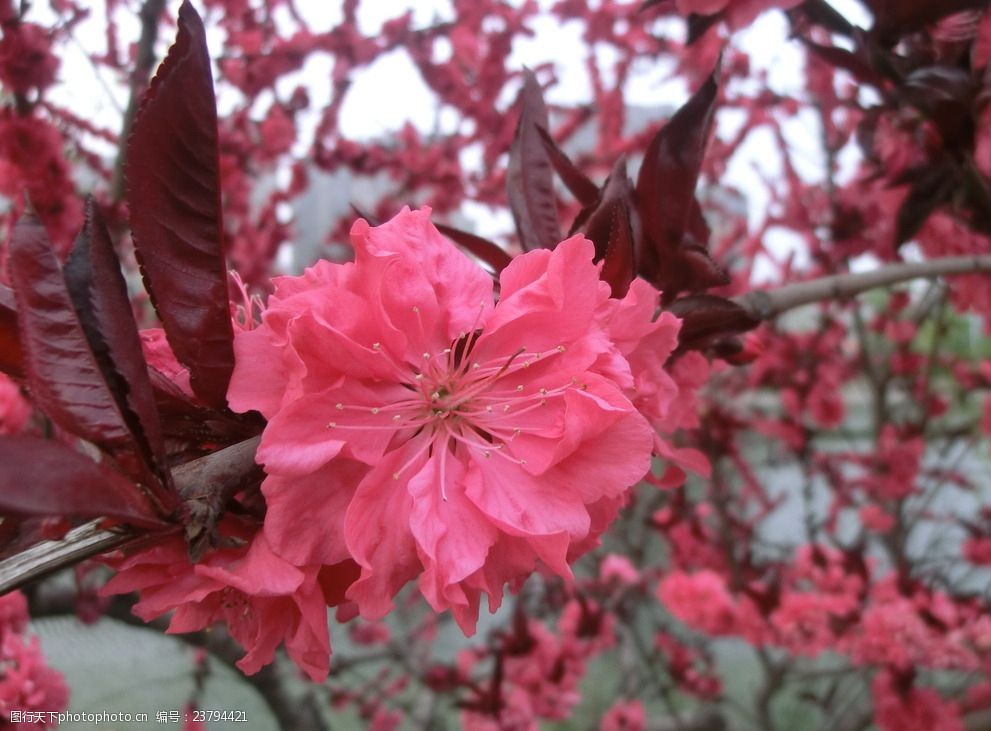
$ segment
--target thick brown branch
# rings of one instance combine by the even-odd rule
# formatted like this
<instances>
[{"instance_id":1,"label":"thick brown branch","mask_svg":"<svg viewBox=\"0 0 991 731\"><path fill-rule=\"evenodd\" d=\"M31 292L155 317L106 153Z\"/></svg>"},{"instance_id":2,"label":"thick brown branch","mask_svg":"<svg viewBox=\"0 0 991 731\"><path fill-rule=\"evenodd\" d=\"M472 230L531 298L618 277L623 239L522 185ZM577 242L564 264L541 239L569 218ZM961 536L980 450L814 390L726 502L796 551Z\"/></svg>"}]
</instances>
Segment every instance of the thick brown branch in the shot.
<instances>
[{"instance_id":1,"label":"thick brown branch","mask_svg":"<svg viewBox=\"0 0 991 731\"><path fill-rule=\"evenodd\" d=\"M147 536L146 532L124 527L106 530L100 528L101 520L95 520L71 530L64 539L39 543L18 554L0 562L0 595L55 571ZM261 437L255 437L177 467L173 471L176 485L182 495L192 502L201 502L207 512L219 510L219 503L245 482L246 477L258 469L253 457Z\"/></svg>"},{"instance_id":2,"label":"thick brown branch","mask_svg":"<svg viewBox=\"0 0 991 731\"><path fill-rule=\"evenodd\" d=\"M977 255L934 259L922 262L892 264L864 273L836 275L787 285L771 290L750 292L733 299L749 313L760 320L771 320L790 310L806 305L828 300L847 300L869 290L893 285L917 279L930 279L947 275L991 272L991 255Z\"/></svg>"}]
</instances>

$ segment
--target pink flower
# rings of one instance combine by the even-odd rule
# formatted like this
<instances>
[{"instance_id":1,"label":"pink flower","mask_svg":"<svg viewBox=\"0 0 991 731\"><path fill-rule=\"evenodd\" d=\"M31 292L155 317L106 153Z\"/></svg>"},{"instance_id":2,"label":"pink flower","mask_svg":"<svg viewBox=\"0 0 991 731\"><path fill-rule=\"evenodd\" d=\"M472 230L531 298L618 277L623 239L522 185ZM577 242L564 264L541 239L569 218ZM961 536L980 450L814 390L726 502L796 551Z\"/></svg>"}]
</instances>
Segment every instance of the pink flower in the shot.
<instances>
[{"instance_id":1,"label":"pink flower","mask_svg":"<svg viewBox=\"0 0 991 731\"><path fill-rule=\"evenodd\" d=\"M355 264L318 263L301 277L279 278L260 327L235 335L237 362L228 397L235 411L258 410L269 419L257 456L268 474L263 487L268 506L264 530L275 551L297 565L334 563L351 556L363 569L348 594L366 618L380 618L391 609L393 597L406 582L418 577L420 591L435 610L451 608L465 632L473 632L482 591L498 607L505 582L525 579L539 564L570 579L569 561L593 545L633 485L648 472L655 432L630 398L642 398L650 419L662 416L676 389L660 367L675 342L678 320L653 321L658 292L638 283L624 301L609 300L609 287L599 280L592 244L581 236L518 257L501 273L499 302L494 305L492 279L439 234L429 221L429 209L405 211L377 229L360 220L352 228ZM653 358L638 348L645 341L667 349Z\"/></svg>"},{"instance_id":2,"label":"pink flower","mask_svg":"<svg viewBox=\"0 0 991 731\"><path fill-rule=\"evenodd\" d=\"M4 374L0 372L0 435L7 434L16 434L23 430L30 416L31 408L27 401L23 396L17 384Z\"/></svg>"},{"instance_id":3,"label":"pink flower","mask_svg":"<svg viewBox=\"0 0 991 731\"><path fill-rule=\"evenodd\" d=\"M646 727L646 716L644 707L640 701L633 700L631 701L619 701L610 708L603 717L600 724L600 731L644 731Z\"/></svg>"},{"instance_id":4,"label":"pink flower","mask_svg":"<svg viewBox=\"0 0 991 731\"><path fill-rule=\"evenodd\" d=\"M58 58L51 52L51 41L44 29L32 23L23 23L15 26L6 26L0 42L0 83L10 92L25 94L34 89L41 90L53 83L59 64Z\"/></svg>"},{"instance_id":5,"label":"pink flower","mask_svg":"<svg viewBox=\"0 0 991 731\"><path fill-rule=\"evenodd\" d=\"M147 622L158 616L174 610L168 629L169 633L191 632L206 628L216 621L224 621L231 635L248 652L236 665L247 674L252 674L271 661L278 646L284 643L291 658L313 681L323 681L328 673L330 649L327 622L327 604L339 602L345 586L356 573L346 564L322 570L316 566L296 568L272 553L264 534L228 520L223 525L224 533L237 546L215 550L195 566L189 560L185 543L179 535L132 555L111 561L118 572L102 590L105 595L139 591L140 599L133 608L134 613Z\"/></svg>"},{"instance_id":6,"label":"pink flower","mask_svg":"<svg viewBox=\"0 0 991 731\"><path fill-rule=\"evenodd\" d=\"M702 632L714 635L724 635L732 633L737 626L737 608L723 578L712 570L702 570L692 574L676 571L669 574L662 579L657 590L658 597L672 615L689 626Z\"/></svg>"},{"instance_id":7,"label":"pink flower","mask_svg":"<svg viewBox=\"0 0 991 731\"><path fill-rule=\"evenodd\" d=\"M139 331L144 355L150 369L159 374L176 388L180 394L190 399L197 399L191 387L189 370L178 361L167 340L163 328L150 328Z\"/></svg>"},{"instance_id":8,"label":"pink flower","mask_svg":"<svg viewBox=\"0 0 991 731\"><path fill-rule=\"evenodd\" d=\"M61 674L46 664L37 637L25 638L20 634L9 632L0 637L0 727L6 728L10 722L10 714L12 710L41 712L41 724L32 727L49 728L49 713L65 709L68 703L69 690Z\"/></svg>"},{"instance_id":9,"label":"pink flower","mask_svg":"<svg viewBox=\"0 0 991 731\"><path fill-rule=\"evenodd\" d=\"M11 633L17 634L23 633L27 626L29 618L27 600L21 591L14 591L0 596L0 638Z\"/></svg>"},{"instance_id":10,"label":"pink flower","mask_svg":"<svg viewBox=\"0 0 991 731\"><path fill-rule=\"evenodd\" d=\"M903 731L908 728L917 731L963 731L964 725L960 717L958 704L945 699L934 689L908 686L892 673L885 671L877 674L872 681L871 687L874 698L874 719L880 731Z\"/></svg>"}]
</instances>

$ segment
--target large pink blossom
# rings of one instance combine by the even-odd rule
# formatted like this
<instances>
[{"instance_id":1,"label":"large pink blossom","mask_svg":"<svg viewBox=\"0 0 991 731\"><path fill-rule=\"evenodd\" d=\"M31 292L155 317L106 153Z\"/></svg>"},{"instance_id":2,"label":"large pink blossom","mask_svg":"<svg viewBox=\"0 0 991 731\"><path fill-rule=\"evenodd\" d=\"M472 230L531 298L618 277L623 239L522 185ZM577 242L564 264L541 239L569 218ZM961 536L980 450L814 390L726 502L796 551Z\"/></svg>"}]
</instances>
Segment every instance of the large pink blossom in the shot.
<instances>
[{"instance_id":1,"label":"large pink blossom","mask_svg":"<svg viewBox=\"0 0 991 731\"><path fill-rule=\"evenodd\" d=\"M351 231L357 261L342 265L320 262L300 277L278 278L260 327L236 333L237 363L227 398L236 411L258 410L269 419L257 456L268 474L263 487L268 507L264 531L276 551L295 564L331 564L352 556L363 569L349 593L367 619L387 614L398 589L416 577L423 595L436 610L450 608L466 632L473 631L481 592L497 607L505 583L524 578L539 566L567 578L574 555L590 548L623 502L627 490L648 472L655 436L648 419L660 422L677 389L661 368L676 341L678 321L670 316L654 321L658 292L638 281L623 301L609 299L609 287L600 281L591 242L578 235L554 248L517 256L501 275L498 302L494 302L492 278L441 236L429 221L429 210L405 211L376 229L359 219Z\"/></svg>"}]
</instances>

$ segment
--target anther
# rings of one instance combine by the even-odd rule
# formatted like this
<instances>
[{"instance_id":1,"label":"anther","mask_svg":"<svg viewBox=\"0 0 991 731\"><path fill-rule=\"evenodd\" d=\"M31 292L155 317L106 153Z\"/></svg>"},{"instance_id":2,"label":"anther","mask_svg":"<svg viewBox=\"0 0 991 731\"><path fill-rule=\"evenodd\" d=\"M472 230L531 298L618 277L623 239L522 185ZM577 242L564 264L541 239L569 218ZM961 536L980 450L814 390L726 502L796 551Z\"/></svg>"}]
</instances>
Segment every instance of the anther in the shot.
<instances>
[{"instance_id":1,"label":"anther","mask_svg":"<svg viewBox=\"0 0 991 731\"><path fill-rule=\"evenodd\" d=\"M337 404L336 402L335 408L340 411L344 409L344 405L342 403L338 402Z\"/></svg>"},{"instance_id":2,"label":"anther","mask_svg":"<svg viewBox=\"0 0 991 731\"><path fill-rule=\"evenodd\" d=\"M377 415L380 411L381 410L377 407L372 407L371 409L371 413L375 415Z\"/></svg>"},{"instance_id":3,"label":"anther","mask_svg":"<svg viewBox=\"0 0 991 731\"><path fill-rule=\"evenodd\" d=\"M517 385L516 387L516 391L518 392L522 392L524 390L524 386L522 385Z\"/></svg>"},{"instance_id":4,"label":"anther","mask_svg":"<svg viewBox=\"0 0 991 731\"><path fill-rule=\"evenodd\" d=\"M329 422L326 426L327 429L331 429L336 428L337 425L336 422L331 421L333 422Z\"/></svg>"}]
</instances>

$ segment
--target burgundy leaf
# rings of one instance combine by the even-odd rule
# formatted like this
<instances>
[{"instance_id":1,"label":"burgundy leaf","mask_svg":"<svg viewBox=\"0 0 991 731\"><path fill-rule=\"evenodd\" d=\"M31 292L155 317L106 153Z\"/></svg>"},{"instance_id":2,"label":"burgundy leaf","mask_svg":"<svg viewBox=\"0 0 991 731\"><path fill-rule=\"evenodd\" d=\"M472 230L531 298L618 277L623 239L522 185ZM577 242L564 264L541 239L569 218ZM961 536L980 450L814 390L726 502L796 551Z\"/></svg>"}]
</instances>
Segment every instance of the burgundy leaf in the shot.
<instances>
[{"instance_id":1,"label":"burgundy leaf","mask_svg":"<svg viewBox=\"0 0 991 731\"><path fill-rule=\"evenodd\" d=\"M624 202L619 202L613 208L613 214L607 250L603 260L603 265L600 278L609 284L612 298L622 298L627 294L630 284L635 279L633 236L630 207Z\"/></svg>"},{"instance_id":2,"label":"burgundy leaf","mask_svg":"<svg viewBox=\"0 0 991 731\"><path fill-rule=\"evenodd\" d=\"M905 80L901 90L902 100L919 108L934 122L944 140L950 145L955 144L964 147L972 143L974 132L974 121L972 109L973 98L978 89L969 73L957 68L946 66L930 66L913 71Z\"/></svg>"},{"instance_id":3,"label":"burgundy leaf","mask_svg":"<svg viewBox=\"0 0 991 731\"><path fill-rule=\"evenodd\" d=\"M687 21L687 32L686 45L690 46L696 42L705 35L705 33L722 19L724 13L720 12L712 15L702 15L693 13L688 16Z\"/></svg>"},{"instance_id":4,"label":"burgundy leaf","mask_svg":"<svg viewBox=\"0 0 991 731\"><path fill-rule=\"evenodd\" d=\"M532 72L527 69L524 73L524 86L520 93L522 109L510 152L507 173L507 194L523 249L553 248L561 240L553 182L553 170L550 158L539 133L539 127L548 127L548 117L540 86Z\"/></svg>"},{"instance_id":5,"label":"burgundy leaf","mask_svg":"<svg viewBox=\"0 0 991 731\"><path fill-rule=\"evenodd\" d=\"M760 324L759 320L751 316L743 307L728 299L712 295L698 294L680 298L667 307L668 311L682 319L682 325L679 334L679 352L701 349L728 335L734 335L748 331Z\"/></svg>"},{"instance_id":6,"label":"burgundy leaf","mask_svg":"<svg viewBox=\"0 0 991 731\"><path fill-rule=\"evenodd\" d=\"M866 0L866 4L873 13L875 21L873 32L889 43L896 41L900 36L923 28L946 16L965 10L985 6L988 0L890 0Z\"/></svg>"},{"instance_id":7,"label":"burgundy leaf","mask_svg":"<svg viewBox=\"0 0 991 731\"><path fill-rule=\"evenodd\" d=\"M13 293L8 287L0 285L0 372L19 378L24 375L23 355L18 330L16 306Z\"/></svg>"},{"instance_id":8,"label":"burgundy leaf","mask_svg":"<svg viewBox=\"0 0 991 731\"><path fill-rule=\"evenodd\" d=\"M56 515L78 518L105 517L149 527L160 527L166 525L157 516L145 496L125 477L58 442L27 436L0 437L0 513L21 516L39 516Z\"/></svg>"},{"instance_id":9,"label":"burgundy leaf","mask_svg":"<svg viewBox=\"0 0 991 731\"><path fill-rule=\"evenodd\" d=\"M67 284L88 341L119 409L136 441L143 463L150 471L152 479L146 481L156 487L165 486L156 491L160 500L171 508L175 506L160 419L126 285L106 226L96 206L89 202L86 225L78 238L65 270Z\"/></svg>"},{"instance_id":10,"label":"burgundy leaf","mask_svg":"<svg viewBox=\"0 0 991 731\"><path fill-rule=\"evenodd\" d=\"M643 222L645 241L642 251L637 252L641 271L647 278L659 283L664 279L658 279L661 270L672 267L674 256L680 246L692 213L696 187L706 146L713 120L718 88L715 71L702 86L653 138L648 146L638 177L636 188L639 214Z\"/></svg>"},{"instance_id":11,"label":"burgundy leaf","mask_svg":"<svg viewBox=\"0 0 991 731\"><path fill-rule=\"evenodd\" d=\"M853 76L857 81L877 87L882 85L883 81L867 61L860 56L848 50L833 46L825 46L803 38L802 41L811 54L819 58L828 65L845 70Z\"/></svg>"},{"instance_id":12,"label":"burgundy leaf","mask_svg":"<svg viewBox=\"0 0 991 731\"><path fill-rule=\"evenodd\" d=\"M133 445L132 438L88 342L75 311L55 254L42 224L36 218L22 219L15 228L10 242L9 271L16 298L21 341L30 389L35 403L61 427L92 442L110 447Z\"/></svg>"},{"instance_id":13,"label":"burgundy leaf","mask_svg":"<svg viewBox=\"0 0 991 731\"><path fill-rule=\"evenodd\" d=\"M691 245L699 246L704 248L707 244L711 233L709 225L705 218L700 203L694 198L691 204L685 232L685 241Z\"/></svg>"},{"instance_id":14,"label":"burgundy leaf","mask_svg":"<svg viewBox=\"0 0 991 731\"><path fill-rule=\"evenodd\" d=\"M595 244L595 260L604 262L600 278L610 285L613 297L623 297L634 277L634 252L633 197L624 159L620 158L611 170L595 208L588 211L582 231Z\"/></svg>"},{"instance_id":15,"label":"burgundy leaf","mask_svg":"<svg viewBox=\"0 0 991 731\"><path fill-rule=\"evenodd\" d=\"M898 211L896 227L896 245L901 245L915 236L928 218L934 211L947 202L958 185L958 177L955 170L948 165L934 165L927 169L915 171L914 182L909 192Z\"/></svg>"},{"instance_id":16,"label":"burgundy leaf","mask_svg":"<svg viewBox=\"0 0 991 731\"><path fill-rule=\"evenodd\" d=\"M726 285L730 283L731 279L729 275L719 264L714 261L706 248L701 246L693 245L685 248L680 254L679 268L686 278L680 288L695 291Z\"/></svg>"},{"instance_id":17,"label":"burgundy leaf","mask_svg":"<svg viewBox=\"0 0 991 731\"><path fill-rule=\"evenodd\" d=\"M580 171L555 142L545 128L538 126L537 130L553 167L571 193L582 206L590 206L595 204L599 196L599 190L597 185Z\"/></svg>"},{"instance_id":18,"label":"burgundy leaf","mask_svg":"<svg viewBox=\"0 0 991 731\"><path fill-rule=\"evenodd\" d=\"M216 107L210 65L202 21L187 0L180 6L178 34L141 104L127 148L127 195L136 250L145 282L176 358L190 369L193 391L210 406L222 407L234 362L222 220Z\"/></svg>"},{"instance_id":19,"label":"burgundy leaf","mask_svg":"<svg viewBox=\"0 0 991 731\"><path fill-rule=\"evenodd\" d=\"M442 234L461 246L473 255L492 268L497 276L511 261L512 257L496 244L484 238L438 222L436 227Z\"/></svg>"},{"instance_id":20,"label":"burgundy leaf","mask_svg":"<svg viewBox=\"0 0 991 731\"><path fill-rule=\"evenodd\" d=\"M844 35L850 35L854 33L854 26L824 0L807 0L804 3L789 11L789 15L796 16L802 16L808 22L822 27L832 32Z\"/></svg>"}]
</instances>

